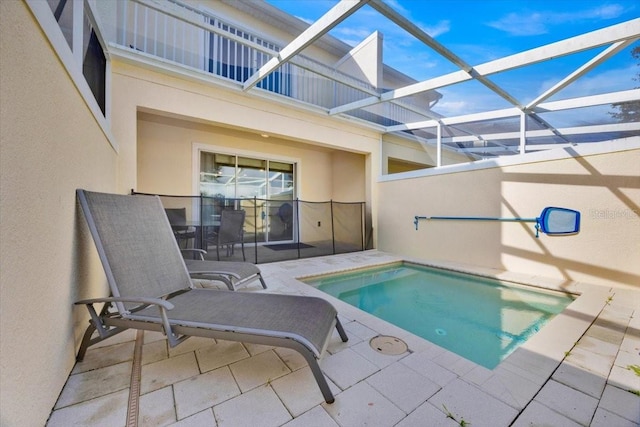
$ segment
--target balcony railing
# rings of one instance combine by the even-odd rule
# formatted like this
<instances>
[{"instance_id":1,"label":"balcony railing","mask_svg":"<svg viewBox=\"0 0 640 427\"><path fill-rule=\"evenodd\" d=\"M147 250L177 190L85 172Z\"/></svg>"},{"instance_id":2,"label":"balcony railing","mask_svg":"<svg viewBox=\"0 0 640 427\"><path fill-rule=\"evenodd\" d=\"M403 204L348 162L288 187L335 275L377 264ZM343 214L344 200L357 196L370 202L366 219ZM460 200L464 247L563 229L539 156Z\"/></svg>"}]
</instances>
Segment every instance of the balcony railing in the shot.
<instances>
[{"instance_id":1,"label":"balcony railing","mask_svg":"<svg viewBox=\"0 0 640 427\"><path fill-rule=\"evenodd\" d=\"M251 31L229 23L204 10L173 0L161 3L154 3L144 0L126 0L115 2L101 2L98 7L101 20L108 29L105 33L110 45L146 55L229 81L243 83L270 59L278 54L281 47L262 36ZM383 90L303 55L297 55L292 60L282 65L259 82L257 88L265 91L326 109L363 99L372 95L379 95ZM352 111L346 114L385 126L425 119L426 115L416 113L417 107L400 101Z\"/></svg>"}]
</instances>

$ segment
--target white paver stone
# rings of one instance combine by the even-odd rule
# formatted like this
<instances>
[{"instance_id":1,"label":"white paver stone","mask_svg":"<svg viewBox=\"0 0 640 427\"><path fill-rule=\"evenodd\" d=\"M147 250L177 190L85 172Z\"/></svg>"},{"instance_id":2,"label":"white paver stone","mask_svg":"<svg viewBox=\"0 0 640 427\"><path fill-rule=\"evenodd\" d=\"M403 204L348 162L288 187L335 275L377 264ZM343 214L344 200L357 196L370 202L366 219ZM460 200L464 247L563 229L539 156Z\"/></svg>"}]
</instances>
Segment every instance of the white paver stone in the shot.
<instances>
[{"instance_id":1,"label":"white paver stone","mask_svg":"<svg viewBox=\"0 0 640 427\"><path fill-rule=\"evenodd\" d=\"M131 376L132 362L126 362L86 372L71 375L68 379L53 409L57 409L116 392L123 389L128 389Z\"/></svg>"},{"instance_id":2,"label":"white paver stone","mask_svg":"<svg viewBox=\"0 0 640 427\"><path fill-rule=\"evenodd\" d=\"M216 406L213 408L218 427L275 427L280 426L293 418L289 413L278 398L275 392L268 386L261 386L241 395Z\"/></svg>"},{"instance_id":3,"label":"white paver stone","mask_svg":"<svg viewBox=\"0 0 640 427\"><path fill-rule=\"evenodd\" d=\"M163 360L168 358L168 346L166 340L158 340L143 345L142 352L142 364L145 365Z\"/></svg>"},{"instance_id":4,"label":"white paver stone","mask_svg":"<svg viewBox=\"0 0 640 427\"><path fill-rule=\"evenodd\" d=\"M324 398L316 381L309 367L295 371L271 382L271 386L292 415L297 416L324 402ZM330 388L335 397L340 392L340 389L329 380L327 379Z\"/></svg>"},{"instance_id":5,"label":"white paver stone","mask_svg":"<svg viewBox=\"0 0 640 427\"><path fill-rule=\"evenodd\" d=\"M142 366L141 383L140 391L143 395L150 392L170 385L199 374L199 371L194 353L192 352Z\"/></svg>"},{"instance_id":6,"label":"white paver stone","mask_svg":"<svg viewBox=\"0 0 640 427\"><path fill-rule=\"evenodd\" d=\"M459 379L455 379L432 397L429 401L434 406L452 414L458 422L464 421L475 427L484 426L492 427L508 425L516 416L518 411L487 393Z\"/></svg>"},{"instance_id":7,"label":"white paver stone","mask_svg":"<svg viewBox=\"0 0 640 427\"><path fill-rule=\"evenodd\" d=\"M361 381L379 370L379 368L351 349L346 349L338 353L332 355L326 356L321 360L320 365L323 372L337 385L343 390Z\"/></svg>"},{"instance_id":8,"label":"white paver stone","mask_svg":"<svg viewBox=\"0 0 640 427\"><path fill-rule=\"evenodd\" d=\"M457 375L431 360L428 353L414 353L400 360L400 363L405 365L428 378L442 387L446 385L457 378Z\"/></svg>"},{"instance_id":9,"label":"white paver stone","mask_svg":"<svg viewBox=\"0 0 640 427\"><path fill-rule=\"evenodd\" d=\"M396 363L369 377L366 381L368 383L406 413L410 413L426 401L442 388L439 385L404 365Z\"/></svg>"},{"instance_id":10,"label":"white paver stone","mask_svg":"<svg viewBox=\"0 0 640 427\"><path fill-rule=\"evenodd\" d=\"M317 406L312 409L284 425L283 427L340 427L321 406Z\"/></svg>"},{"instance_id":11,"label":"white paver stone","mask_svg":"<svg viewBox=\"0 0 640 427\"><path fill-rule=\"evenodd\" d=\"M442 411L438 409L428 402L419 407L394 427L459 427L460 423L449 417Z\"/></svg>"},{"instance_id":12,"label":"white paver stone","mask_svg":"<svg viewBox=\"0 0 640 427\"><path fill-rule=\"evenodd\" d=\"M162 426L170 424L176 421L176 415L173 391L171 387L169 386L141 396L140 395L138 421L140 426Z\"/></svg>"},{"instance_id":13,"label":"white paver stone","mask_svg":"<svg viewBox=\"0 0 640 427\"><path fill-rule=\"evenodd\" d=\"M391 355L383 354L373 349L370 345L369 341L364 341L350 348L381 369L386 367L403 358L408 356L409 354L407 351L399 355Z\"/></svg>"},{"instance_id":14,"label":"white paver stone","mask_svg":"<svg viewBox=\"0 0 640 427\"><path fill-rule=\"evenodd\" d=\"M195 352L199 367L201 372L206 372L250 357L249 353L241 343L237 342L219 340L216 344L201 348Z\"/></svg>"},{"instance_id":15,"label":"white paver stone","mask_svg":"<svg viewBox=\"0 0 640 427\"><path fill-rule=\"evenodd\" d=\"M577 347L572 350L566 358L567 361L576 366L579 366L595 374L601 375L606 377L610 371L615 359L615 355L609 355L607 356L599 354Z\"/></svg>"},{"instance_id":16,"label":"white paver stone","mask_svg":"<svg viewBox=\"0 0 640 427\"><path fill-rule=\"evenodd\" d=\"M503 402L515 408L520 409L524 408L535 395L540 390L541 386L535 382L531 381L529 377L524 377L517 373L510 370L499 367L493 371L493 375L478 388L497 398Z\"/></svg>"},{"instance_id":17,"label":"white paver stone","mask_svg":"<svg viewBox=\"0 0 640 427\"><path fill-rule=\"evenodd\" d=\"M615 386L624 390L640 392L640 376L633 371L627 364L627 367L622 367L614 365L607 381L608 384Z\"/></svg>"},{"instance_id":18,"label":"white paver stone","mask_svg":"<svg viewBox=\"0 0 640 427\"><path fill-rule=\"evenodd\" d=\"M626 419L621 417L606 410L602 408L598 408L589 427L636 427L640 426L640 419L637 423Z\"/></svg>"},{"instance_id":19,"label":"white paver stone","mask_svg":"<svg viewBox=\"0 0 640 427\"><path fill-rule=\"evenodd\" d=\"M276 353L284 362L291 371L295 371L304 367L309 365L308 364L302 355L298 352L292 349L279 347L273 349Z\"/></svg>"},{"instance_id":20,"label":"white paver stone","mask_svg":"<svg viewBox=\"0 0 640 427\"><path fill-rule=\"evenodd\" d=\"M281 360L274 351L270 350L229 365L230 368L240 388L243 392L247 391L281 377L290 372L289 368Z\"/></svg>"},{"instance_id":21,"label":"white paver stone","mask_svg":"<svg viewBox=\"0 0 640 427\"><path fill-rule=\"evenodd\" d=\"M72 374L80 373L109 366L133 360L135 341L128 341L126 342L112 345L100 348L90 347L86 353L83 361L76 363L72 371Z\"/></svg>"},{"instance_id":22,"label":"white paver stone","mask_svg":"<svg viewBox=\"0 0 640 427\"><path fill-rule=\"evenodd\" d=\"M177 419L179 420L187 417L237 396L241 393L228 367L225 367L204 373L174 384L175 402Z\"/></svg>"},{"instance_id":23,"label":"white paver stone","mask_svg":"<svg viewBox=\"0 0 640 427\"><path fill-rule=\"evenodd\" d=\"M600 407L612 413L634 422L640 422L640 396L607 384L600 402Z\"/></svg>"},{"instance_id":24,"label":"white paver stone","mask_svg":"<svg viewBox=\"0 0 640 427\"><path fill-rule=\"evenodd\" d=\"M570 419L535 401L533 401L528 405L512 425L512 427L550 426L557 427L579 427L582 425Z\"/></svg>"},{"instance_id":25,"label":"white paver stone","mask_svg":"<svg viewBox=\"0 0 640 427\"><path fill-rule=\"evenodd\" d=\"M123 426L126 424L127 410L127 403L130 390L126 389L94 399L53 411L47 423L47 427L67 427L73 425L83 426L102 427Z\"/></svg>"},{"instance_id":26,"label":"white paver stone","mask_svg":"<svg viewBox=\"0 0 640 427\"><path fill-rule=\"evenodd\" d=\"M542 389L535 399L536 401L577 422L584 425L588 425L595 411L599 401L593 397L551 379Z\"/></svg>"},{"instance_id":27,"label":"white paver stone","mask_svg":"<svg viewBox=\"0 0 640 427\"><path fill-rule=\"evenodd\" d=\"M209 426L214 427L217 425L214 417L213 410L210 408L200 412L170 425L172 427L196 427Z\"/></svg>"},{"instance_id":28,"label":"white paver stone","mask_svg":"<svg viewBox=\"0 0 640 427\"><path fill-rule=\"evenodd\" d=\"M394 426L405 417L405 413L388 400L371 386L365 382L361 382L341 393L333 404L322 404L323 407L340 426L356 427L363 426L390 427Z\"/></svg>"},{"instance_id":29,"label":"white paver stone","mask_svg":"<svg viewBox=\"0 0 640 427\"><path fill-rule=\"evenodd\" d=\"M187 353L192 352L201 348L210 346L216 343L216 340L211 338L197 337L191 337L179 345L172 348L167 349L171 358L178 355Z\"/></svg>"},{"instance_id":30,"label":"white paver stone","mask_svg":"<svg viewBox=\"0 0 640 427\"><path fill-rule=\"evenodd\" d=\"M605 376L594 373L582 367L573 365L570 361L566 361L561 364L552 377L555 380L565 385L583 392L595 398L599 399L604 389L607 380Z\"/></svg>"}]
</instances>

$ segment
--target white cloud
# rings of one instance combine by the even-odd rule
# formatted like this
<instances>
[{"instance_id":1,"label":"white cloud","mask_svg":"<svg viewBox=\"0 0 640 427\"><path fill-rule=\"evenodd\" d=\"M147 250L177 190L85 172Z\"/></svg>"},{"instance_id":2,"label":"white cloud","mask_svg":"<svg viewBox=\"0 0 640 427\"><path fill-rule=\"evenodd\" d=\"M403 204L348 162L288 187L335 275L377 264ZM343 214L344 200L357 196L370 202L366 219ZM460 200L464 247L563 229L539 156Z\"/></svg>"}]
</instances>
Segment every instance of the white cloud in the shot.
<instances>
[{"instance_id":1,"label":"white cloud","mask_svg":"<svg viewBox=\"0 0 640 427\"><path fill-rule=\"evenodd\" d=\"M434 110L445 117L453 117L469 113L470 107L468 102L462 101L454 101L450 102L444 101L439 101Z\"/></svg>"},{"instance_id":2,"label":"white cloud","mask_svg":"<svg viewBox=\"0 0 640 427\"><path fill-rule=\"evenodd\" d=\"M534 13L526 15L520 15L515 13L511 13L496 21L489 22L487 25L491 27L508 33L515 36L527 36L544 34L548 32L547 23L541 14L537 13Z\"/></svg>"},{"instance_id":3,"label":"white cloud","mask_svg":"<svg viewBox=\"0 0 640 427\"><path fill-rule=\"evenodd\" d=\"M590 20L603 20L616 18L625 12L625 8L619 4L609 4L585 10L577 10L570 12L553 12L549 11L525 13L510 13L495 21L488 22L487 25L493 28L506 32L511 35L518 36L528 36L544 34L549 32L551 26Z\"/></svg>"},{"instance_id":4,"label":"white cloud","mask_svg":"<svg viewBox=\"0 0 640 427\"><path fill-rule=\"evenodd\" d=\"M359 44L370 35L371 35L372 31L371 29L362 27L337 27L331 34L351 46L355 46Z\"/></svg>"},{"instance_id":5,"label":"white cloud","mask_svg":"<svg viewBox=\"0 0 640 427\"><path fill-rule=\"evenodd\" d=\"M310 25L314 23L315 21L311 19L305 18L301 16L295 15L296 18Z\"/></svg>"},{"instance_id":6,"label":"white cloud","mask_svg":"<svg viewBox=\"0 0 640 427\"><path fill-rule=\"evenodd\" d=\"M636 84L633 79L637 72L637 66L631 65L627 67L613 69L598 73L594 73L588 74L577 80L556 94L550 99L568 99L578 97L619 91L632 89ZM561 78L553 80L549 79L541 83L539 94L543 92L558 82Z\"/></svg>"},{"instance_id":7,"label":"white cloud","mask_svg":"<svg viewBox=\"0 0 640 427\"><path fill-rule=\"evenodd\" d=\"M399 13L405 16L409 15L409 11L405 8L396 0L386 0L385 3L390 7Z\"/></svg>"},{"instance_id":8,"label":"white cloud","mask_svg":"<svg viewBox=\"0 0 640 427\"><path fill-rule=\"evenodd\" d=\"M419 25L420 28L432 37L435 38L450 31L450 20L442 20L434 25L428 26L430 25Z\"/></svg>"}]
</instances>

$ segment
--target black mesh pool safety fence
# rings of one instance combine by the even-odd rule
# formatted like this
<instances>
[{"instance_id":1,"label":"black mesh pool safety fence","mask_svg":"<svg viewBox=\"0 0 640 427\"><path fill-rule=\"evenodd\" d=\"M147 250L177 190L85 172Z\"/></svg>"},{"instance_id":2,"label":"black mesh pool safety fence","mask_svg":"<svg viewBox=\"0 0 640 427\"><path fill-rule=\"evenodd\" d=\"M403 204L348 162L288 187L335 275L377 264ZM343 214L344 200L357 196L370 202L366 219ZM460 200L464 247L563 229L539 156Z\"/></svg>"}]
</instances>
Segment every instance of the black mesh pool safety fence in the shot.
<instances>
[{"instance_id":1,"label":"black mesh pool safety fence","mask_svg":"<svg viewBox=\"0 0 640 427\"><path fill-rule=\"evenodd\" d=\"M184 249L198 248L207 251L205 258L215 260L219 252L221 261L243 261L242 242L247 261L258 264L263 263L360 251L366 250L365 202L348 203L331 201L312 202L296 199L224 198L220 197L164 195L158 194L164 206L180 247ZM217 251L217 237L226 227L221 220L222 210L241 210L245 213L241 243L221 245L221 250ZM151 195L138 192L132 191L133 195Z\"/></svg>"}]
</instances>

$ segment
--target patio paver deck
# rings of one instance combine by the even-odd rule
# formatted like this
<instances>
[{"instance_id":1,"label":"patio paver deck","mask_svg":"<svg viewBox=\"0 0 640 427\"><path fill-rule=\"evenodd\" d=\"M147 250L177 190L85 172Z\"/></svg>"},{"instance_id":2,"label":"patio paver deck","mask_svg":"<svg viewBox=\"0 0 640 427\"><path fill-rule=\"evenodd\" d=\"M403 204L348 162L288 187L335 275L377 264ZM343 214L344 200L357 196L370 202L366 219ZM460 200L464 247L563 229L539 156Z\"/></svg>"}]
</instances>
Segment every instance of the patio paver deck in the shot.
<instances>
[{"instance_id":1,"label":"patio paver deck","mask_svg":"<svg viewBox=\"0 0 640 427\"><path fill-rule=\"evenodd\" d=\"M640 377L629 367L640 365L640 290L611 289L571 283L560 285L583 293L584 299L575 306L577 311L566 316L550 330L544 329L493 370L486 369L396 327L333 299L350 340L343 344L336 334L321 362L321 366L336 397L334 404L326 404L304 359L292 350L198 338L192 338L170 350L162 334L145 332L142 350L142 373L138 425L161 426L259 426L352 427L363 425L410 427L415 426L460 426L463 421L475 427L548 425L563 426L640 426ZM75 366L48 421L48 426L90 425L127 426L127 406L136 333L128 331L89 349L84 361ZM263 291L258 284L241 292L274 292L325 295L298 281L298 277L395 261L398 257L377 250L348 254L259 265L270 289ZM376 335L396 335L408 344L410 350L401 355L385 356L372 350L367 343ZM568 349L559 350L555 343L565 343L571 341ZM512 273L490 273L500 275L512 277Z\"/></svg>"}]
</instances>

